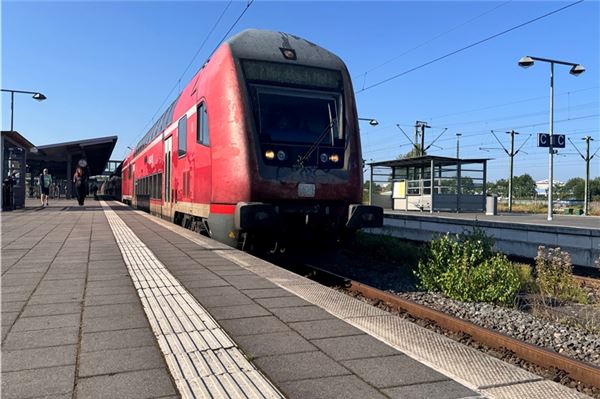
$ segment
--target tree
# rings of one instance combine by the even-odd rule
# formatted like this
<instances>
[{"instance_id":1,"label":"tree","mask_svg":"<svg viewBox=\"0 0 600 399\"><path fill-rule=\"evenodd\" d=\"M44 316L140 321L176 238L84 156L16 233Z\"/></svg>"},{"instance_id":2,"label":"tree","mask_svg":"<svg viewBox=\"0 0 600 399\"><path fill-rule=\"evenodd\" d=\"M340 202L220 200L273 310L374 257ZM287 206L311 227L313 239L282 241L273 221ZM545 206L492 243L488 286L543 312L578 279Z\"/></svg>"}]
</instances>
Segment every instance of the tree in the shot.
<instances>
[{"instance_id":1,"label":"tree","mask_svg":"<svg viewBox=\"0 0 600 399\"><path fill-rule=\"evenodd\" d=\"M363 203L367 203L369 199L369 191L372 183L370 180L366 180L363 186ZM383 187L374 182L373 187L373 195L379 194L383 191Z\"/></svg>"},{"instance_id":2,"label":"tree","mask_svg":"<svg viewBox=\"0 0 600 399\"><path fill-rule=\"evenodd\" d=\"M522 174L524 175L517 176L513 178L513 194L515 198L533 198L536 193L536 184L533 178L528 174Z\"/></svg>"},{"instance_id":3,"label":"tree","mask_svg":"<svg viewBox=\"0 0 600 399\"><path fill-rule=\"evenodd\" d=\"M558 191L558 195L560 199L570 199L583 200L584 196L585 186L585 179L581 178L572 178L567 181L564 185L560 187Z\"/></svg>"},{"instance_id":4,"label":"tree","mask_svg":"<svg viewBox=\"0 0 600 399\"><path fill-rule=\"evenodd\" d=\"M412 149L408 152L404 154L400 154L397 158L398 159L406 159L418 157L423 155L427 155L426 151L421 152L421 145L419 144L414 144Z\"/></svg>"},{"instance_id":5,"label":"tree","mask_svg":"<svg viewBox=\"0 0 600 399\"><path fill-rule=\"evenodd\" d=\"M499 196L504 198L508 197L508 180L504 179L500 179L499 181L493 182L488 183L487 188L488 193L491 194L495 194Z\"/></svg>"}]
</instances>

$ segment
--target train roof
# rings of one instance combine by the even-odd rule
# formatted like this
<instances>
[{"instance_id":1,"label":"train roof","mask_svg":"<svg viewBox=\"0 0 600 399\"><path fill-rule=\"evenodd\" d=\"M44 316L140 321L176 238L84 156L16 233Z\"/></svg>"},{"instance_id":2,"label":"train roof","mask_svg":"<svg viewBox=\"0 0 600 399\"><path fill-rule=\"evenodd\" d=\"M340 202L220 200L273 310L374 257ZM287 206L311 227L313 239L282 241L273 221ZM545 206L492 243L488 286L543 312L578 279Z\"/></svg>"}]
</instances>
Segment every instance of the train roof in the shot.
<instances>
[{"instance_id":1,"label":"train roof","mask_svg":"<svg viewBox=\"0 0 600 399\"><path fill-rule=\"evenodd\" d=\"M266 61L281 62L332 69L340 69L345 68L343 61L336 55L329 51L309 41L298 36L287 33L256 29L247 29L228 39L225 43L230 46L233 56L240 59L258 59ZM289 49L294 51L296 55L296 59L286 59L283 54L283 49Z\"/></svg>"},{"instance_id":2,"label":"train roof","mask_svg":"<svg viewBox=\"0 0 600 399\"><path fill-rule=\"evenodd\" d=\"M295 64L338 70L345 69L345 65L339 57L327 50L303 38L287 33L256 29L247 29L226 40L223 45L228 45L234 57L240 59L258 59L264 61ZM133 157L141 151L173 122L173 114L181 93L176 98L144 136L137 144L133 152ZM294 51L296 58L292 60L284 58L283 51L285 49Z\"/></svg>"}]
</instances>

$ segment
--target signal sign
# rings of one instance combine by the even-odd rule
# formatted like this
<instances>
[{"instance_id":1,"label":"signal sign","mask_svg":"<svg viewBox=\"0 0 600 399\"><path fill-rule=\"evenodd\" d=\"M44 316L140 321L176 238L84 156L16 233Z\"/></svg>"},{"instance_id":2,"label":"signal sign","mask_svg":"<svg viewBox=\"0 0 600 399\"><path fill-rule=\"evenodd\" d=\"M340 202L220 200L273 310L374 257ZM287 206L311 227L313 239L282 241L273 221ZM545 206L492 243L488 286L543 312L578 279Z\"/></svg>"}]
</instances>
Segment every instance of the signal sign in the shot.
<instances>
[{"instance_id":1,"label":"signal sign","mask_svg":"<svg viewBox=\"0 0 600 399\"><path fill-rule=\"evenodd\" d=\"M565 148L566 141L564 134L556 134L552 135L544 133L538 133L538 147L544 147L549 148L547 147L560 148Z\"/></svg>"}]
</instances>

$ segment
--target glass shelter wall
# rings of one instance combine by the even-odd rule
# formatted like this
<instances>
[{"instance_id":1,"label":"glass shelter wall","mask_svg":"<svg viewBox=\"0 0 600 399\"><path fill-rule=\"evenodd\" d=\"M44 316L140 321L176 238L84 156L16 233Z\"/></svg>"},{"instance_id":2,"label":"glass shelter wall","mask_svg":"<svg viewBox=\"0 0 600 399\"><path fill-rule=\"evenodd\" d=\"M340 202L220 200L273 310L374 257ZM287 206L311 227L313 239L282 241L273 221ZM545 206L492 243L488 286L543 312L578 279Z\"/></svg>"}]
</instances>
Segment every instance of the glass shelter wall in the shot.
<instances>
[{"instance_id":1,"label":"glass shelter wall","mask_svg":"<svg viewBox=\"0 0 600 399\"><path fill-rule=\"evenodd\" d=\"M486 160L464 160L452 158L429 156L415 158L375 163L371 165L371 179L373 183L372 203L392 210L447 211L453 212L468 211L485 211L486 183Z\"/></svg>"}]
</instances>

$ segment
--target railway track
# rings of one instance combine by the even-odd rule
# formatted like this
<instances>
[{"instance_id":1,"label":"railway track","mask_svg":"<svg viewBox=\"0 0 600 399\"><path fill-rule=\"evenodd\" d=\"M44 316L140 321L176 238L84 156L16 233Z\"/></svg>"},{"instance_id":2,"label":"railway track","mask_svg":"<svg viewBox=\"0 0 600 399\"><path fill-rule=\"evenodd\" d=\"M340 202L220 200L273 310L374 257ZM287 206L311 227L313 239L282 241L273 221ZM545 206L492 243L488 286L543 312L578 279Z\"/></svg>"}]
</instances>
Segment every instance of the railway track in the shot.
<instances>
[{"instance_id":1,"label":"railway track","mask_svg":"<svg viewBox=\"0 0 600 399\"><path fill-rule=\"evenodd\" d=\"M311 265L306 265L293 267L294 271L301 273L314 280L327 285L343 287L347 291L355 296L360 296L372 303L392 308L407 314L413 318L431 323L442 329L461 336L467 335L472 341L501 352L508 352L530 364L546 369L560 370L555 374L562 375L561 382L568 381L577 381L587 388L587 393L592 392L594 397L600 398L600 367L568 357L563 355L488 329L398 296Z\"/></svg>"}]
</instances>

